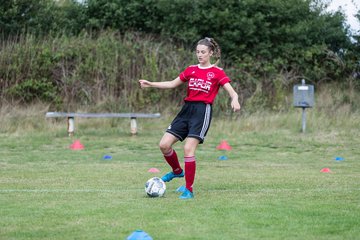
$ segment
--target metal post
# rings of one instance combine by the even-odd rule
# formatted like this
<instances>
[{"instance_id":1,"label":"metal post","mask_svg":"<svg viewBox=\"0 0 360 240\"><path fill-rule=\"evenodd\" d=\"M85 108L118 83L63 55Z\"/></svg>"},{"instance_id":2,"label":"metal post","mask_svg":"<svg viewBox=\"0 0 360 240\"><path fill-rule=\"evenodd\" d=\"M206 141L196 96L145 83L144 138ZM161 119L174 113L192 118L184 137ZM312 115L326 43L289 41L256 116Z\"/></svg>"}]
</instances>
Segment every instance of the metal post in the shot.
<instances>
[{"instance_id":1,"label":"metal post","mask_svg":"<svg viewBox=\"0 0 360 240\"><path fill-rule=\"evenodd\" d=\"M302 107L302 133L305 133L306 127L306 108L304 107ZM302 85L305 86L305 79L302 79ZM303 96L305 94L304 90L303 92ZM304 96L303 99L305 99Z\"/></svg>"},{"instance_id":2,"label":"metal post","mask_svg":"<svg viewBox=\"0 0 360 240\"><path fill-rule=\"evenodd\" d=\"M306 127L306 109L304 106L302 109L302 132L305 133Z\"/></svg>"}]
</instances>

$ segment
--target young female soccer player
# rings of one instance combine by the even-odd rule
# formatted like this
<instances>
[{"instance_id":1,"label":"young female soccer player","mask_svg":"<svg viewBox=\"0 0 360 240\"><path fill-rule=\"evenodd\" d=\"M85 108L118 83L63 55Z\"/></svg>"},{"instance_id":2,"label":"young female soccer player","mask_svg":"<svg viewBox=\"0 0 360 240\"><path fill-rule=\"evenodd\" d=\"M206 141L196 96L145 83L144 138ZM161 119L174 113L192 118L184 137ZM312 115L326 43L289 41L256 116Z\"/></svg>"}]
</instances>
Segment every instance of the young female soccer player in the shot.
<instances>
[{"instance_id":1,"label":"young female soccer player","mask_svg":"<svg viewBox=\"0 0 360 240\"><path fill-rule=\"evenodd\" d=\"M231 98L231 106L234 111L240 111L240 106L237 94L231 85L229 78L222 69L216 66L221 56L221 52L218 44L211 38L205 38L198 41L196 48L196 54L199 64L189 66L175 79L171 81L157 82L152 82L145 80L139 80L141 88L153 87L163 89L175 88L184 83L187 83L187 95L184 100L184 104L181 110L169 126L162 138L159 144L160 149L163 154L165 159L173 170L162 177L163 181L168 182L175 178L185 177L186 188L180 197L182 199L190 199L194 197L193 192L193 185L195 177L196 167L196 163L195 152L198 145L203 143L209 128L212 116L212 105L221 85L228 93ZM176 153L172 146L179 141L185 140L184 149L184 171L181 167ZM217 61L213 66L211 63L211 57L216 57Z\"/></svg>"}]
</instances>

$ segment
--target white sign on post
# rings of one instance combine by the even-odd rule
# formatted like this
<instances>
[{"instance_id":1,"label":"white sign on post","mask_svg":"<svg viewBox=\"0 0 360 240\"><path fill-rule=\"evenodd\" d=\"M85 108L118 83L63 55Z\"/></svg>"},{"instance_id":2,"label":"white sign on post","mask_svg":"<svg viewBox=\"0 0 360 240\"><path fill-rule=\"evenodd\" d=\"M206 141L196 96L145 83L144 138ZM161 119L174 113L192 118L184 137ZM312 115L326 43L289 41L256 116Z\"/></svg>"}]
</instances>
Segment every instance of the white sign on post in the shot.
<instances>
[{"instance_id":1,"label":"white sign on post","mask_svg":"<svg viewBox=\"0 0 360 240\"><path fill-rule=\"evenodd\" d=\"M298 90L307 90L305 91L309 90L309 87L308 86L298 86Z\"/></svg>"}]
</instances>

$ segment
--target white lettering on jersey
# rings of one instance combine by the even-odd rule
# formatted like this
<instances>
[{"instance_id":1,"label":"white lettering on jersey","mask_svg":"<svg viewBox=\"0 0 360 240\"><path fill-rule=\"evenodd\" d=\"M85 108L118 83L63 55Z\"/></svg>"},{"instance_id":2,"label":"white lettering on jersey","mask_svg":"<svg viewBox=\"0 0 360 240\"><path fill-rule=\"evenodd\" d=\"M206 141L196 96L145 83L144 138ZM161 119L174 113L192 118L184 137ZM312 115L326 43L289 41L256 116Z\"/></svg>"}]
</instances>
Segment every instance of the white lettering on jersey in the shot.
<instances>
[{"instance_id":1,"label":"white lettering on jersey","mask_svg":"<svg viewBox=\"0 0 360 240\"><path fill-rule=\"evenodd\" d=\"M206 81L202 79L192 78L190 78L189 83L189 85L190 89L195 90L203 91L205 92L209 92L211 88L211 84L213 84L209 81Z\"/></svg>"}]
</instances>

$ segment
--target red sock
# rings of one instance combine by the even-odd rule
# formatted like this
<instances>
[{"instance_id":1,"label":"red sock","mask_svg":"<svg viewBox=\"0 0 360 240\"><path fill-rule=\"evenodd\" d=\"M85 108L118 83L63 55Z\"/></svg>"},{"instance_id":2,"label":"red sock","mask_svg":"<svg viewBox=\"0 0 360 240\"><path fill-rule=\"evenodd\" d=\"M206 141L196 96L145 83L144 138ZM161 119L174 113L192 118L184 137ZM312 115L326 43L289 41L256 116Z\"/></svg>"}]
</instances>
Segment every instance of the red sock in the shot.
<instances>
[{"instance_id":1,"label":"red sock","mask_svg":"<svg viewBox=\"0 0 360 240\"><path fill-rule=\"evenodd\" d=\"M170 153L164 154L164 157L167 162L171 167L174 173L176 174L180 174L182 171L180 164L178 160L177 154L176 154L175 150L171 149Z\"/></svg>"},{"instance_id":2,"label":"red sock","mask_svg":"<svg viewBox=\"0 0 360 240\"><path fill-rule=\"evenodd\" d=\"M185 167L185 176L186 188L191 192L193 192L193 186L195 177L196 167L196 161L195 156L191 157L184 157Z\"/></svg>"}]
</instances>

